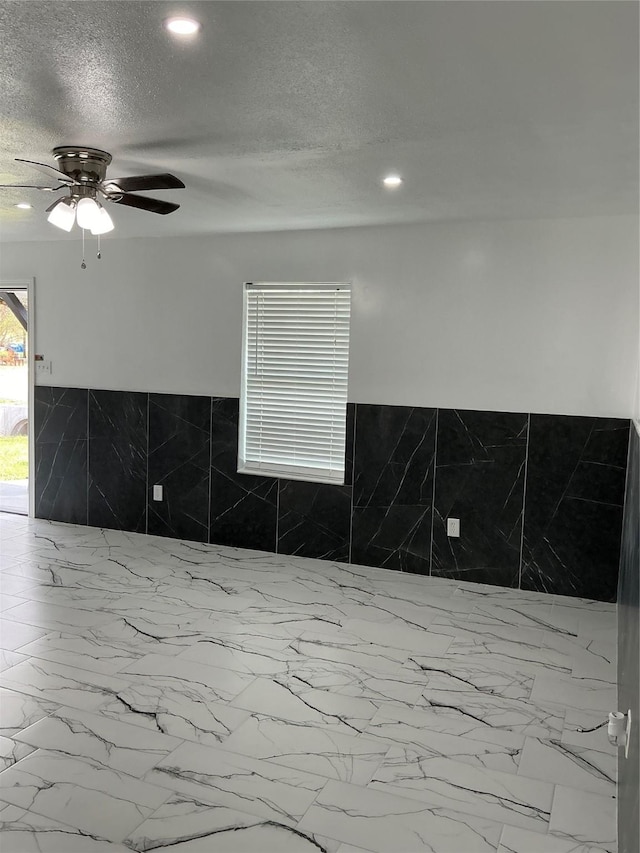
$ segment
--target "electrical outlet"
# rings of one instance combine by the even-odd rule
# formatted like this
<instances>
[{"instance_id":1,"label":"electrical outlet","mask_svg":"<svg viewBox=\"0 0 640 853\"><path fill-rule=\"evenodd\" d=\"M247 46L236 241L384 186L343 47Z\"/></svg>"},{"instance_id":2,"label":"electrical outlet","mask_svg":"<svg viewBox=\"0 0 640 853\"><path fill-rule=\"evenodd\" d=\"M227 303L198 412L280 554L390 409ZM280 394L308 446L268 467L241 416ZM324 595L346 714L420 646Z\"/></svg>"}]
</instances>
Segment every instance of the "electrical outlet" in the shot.
<instances>
[{"instance_id":1,"label":"electrical outlet","mask_svg":"<svg viewBox=\"0 0 640 853\"><path fill-rule=\"evenodd\" d=\"M163 501L163 486L156 483L153 487L153 501Z\"/></svg>"},{"instance_id":2,"label":"electrical outlet","mask_svg":"<svg viewBox=\"0 0 640 853\"><path fill-rule=\"evenodd\" d=\"M456 518L447 518L447 536L453 538L460 538L460 519Z\"/></svg>"},{"instance_id":3,"label":"electrical outlet","mask_svg":"<svg viewBox=\"0 0 640 853\"><path fill-rule=\"evenodd\" d=\"M627 715L626 737L625 744L625 759L628 759L629 753L629 749L630 741L631 737L632 725L631 709L629 709Z\"/></svg>"}]
</instances>

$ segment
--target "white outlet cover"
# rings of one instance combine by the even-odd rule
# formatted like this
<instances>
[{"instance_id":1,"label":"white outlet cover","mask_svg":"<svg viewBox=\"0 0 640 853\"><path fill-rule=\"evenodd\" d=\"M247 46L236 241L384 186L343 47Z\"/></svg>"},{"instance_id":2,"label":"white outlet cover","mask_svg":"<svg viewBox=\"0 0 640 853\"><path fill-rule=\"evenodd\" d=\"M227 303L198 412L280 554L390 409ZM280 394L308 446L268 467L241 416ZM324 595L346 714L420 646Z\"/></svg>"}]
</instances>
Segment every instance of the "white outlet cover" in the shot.
<instances>
[{"instance_id":1,"label":"white outlet cover","mask_svg":"<svg viewBox=\"0 0 640 853\"><path fill-rule=\"evenodd\" d=\"M628 759L629 752L629 748L631 736L631 726L632 724L631 709L628 710L627 719L626 735L625 746L625 759Z\"/></svg>"},{"instance_id":2,"label":"white outlet cover","mask_svg":"<svg viewBox=\"0 0 640 853\"><path fill-rule=\"evenodd\" d=\"M447 536L453 538L460 538L460 519L456 518L447 518Z\"/></svg>"},{"instance_id":3,"label":"white outlet cover","mask_svg":"<svg viewBox=\"0 0 640 853\"><path fill-rule=\"evenodd\" d=\"M157 484L153 486L153 501L163 501L163 486Z\"/></svg>"}]
</instances>

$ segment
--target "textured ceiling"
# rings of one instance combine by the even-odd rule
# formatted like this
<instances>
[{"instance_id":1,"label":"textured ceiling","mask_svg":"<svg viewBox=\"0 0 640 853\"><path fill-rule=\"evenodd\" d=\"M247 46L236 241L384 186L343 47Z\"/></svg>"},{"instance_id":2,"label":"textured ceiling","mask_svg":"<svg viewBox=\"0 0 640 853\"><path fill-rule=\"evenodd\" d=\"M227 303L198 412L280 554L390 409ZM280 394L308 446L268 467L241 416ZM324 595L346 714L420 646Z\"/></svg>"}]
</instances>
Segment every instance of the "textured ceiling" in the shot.
<instances>
[{"instance_id":1,"label":"textured ceiling","mask_svg":"<svg viewBox=\"0 0 640 853\"><path fill-rule=\"evenodd\" d=\"M155 194L182 203L180 211L166 218L122 207L110 208L119 236L273 230L475 218L601 215L638 211L638 4L634 2L322 2L40 2L36 0L0 0L0 183L41 182L41 175L14 161L15 156L51 163L50 150L58 144L87 144L113 153L109 176L169 170L183 179L188 189ZM46 222L44 212L52 196L34 191L0 190L0 237L5 240L69 238ZM193 41L175 41L161 26L165 17L186 10L202 21L202 32ZM380 178L392 168L404 175L405 185L393 193L380 188ZM35 209L21 212L12 205L28 199Z\"/></svg>"}]
</instances>

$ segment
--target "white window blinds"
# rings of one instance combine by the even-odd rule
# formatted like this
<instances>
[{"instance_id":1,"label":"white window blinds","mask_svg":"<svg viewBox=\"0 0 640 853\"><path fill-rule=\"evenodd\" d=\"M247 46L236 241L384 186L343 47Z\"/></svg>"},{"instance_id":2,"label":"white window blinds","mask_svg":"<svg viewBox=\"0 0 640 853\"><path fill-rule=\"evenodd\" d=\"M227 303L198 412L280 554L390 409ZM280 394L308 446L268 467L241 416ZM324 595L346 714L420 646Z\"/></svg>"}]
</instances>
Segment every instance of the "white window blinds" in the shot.
<instances>
[{"instance_id":1,"label":"white window blinds","mask_svg":"<svg viewBox=\"0 0 640 853\"><path fill-rule=\"evenodd\" d=\"M281 283L246 283L245 287L244 310L243 381L241 400L238 471L242 472L334 483L344 483L346 416L350 315L350 288L349 284Z\"/></svg>"}]
</instances>

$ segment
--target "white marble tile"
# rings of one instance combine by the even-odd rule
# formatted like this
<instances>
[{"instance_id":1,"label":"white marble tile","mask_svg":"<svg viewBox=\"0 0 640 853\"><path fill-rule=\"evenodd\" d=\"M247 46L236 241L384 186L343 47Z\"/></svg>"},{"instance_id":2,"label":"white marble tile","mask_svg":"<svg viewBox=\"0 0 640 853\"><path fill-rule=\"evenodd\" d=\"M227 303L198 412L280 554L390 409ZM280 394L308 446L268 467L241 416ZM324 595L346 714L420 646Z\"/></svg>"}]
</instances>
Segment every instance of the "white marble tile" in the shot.
<instances>
[{"instance_id":1,"label":"white marble tile","mask_svg":"<svg viewBox=\"0 0 640 853\"><path fill-rule=\"evenodd\" d=\"M582 747L603 753L615 755L616 751L609 742L607 733L608 713L600 711L592 711L581 709L570 709L566 712L564 728L561 739L562 743Z\"/></svg>"},{"instance_id":2,"label":"white marble tile","mask_svg":"<svg viewBox=\"0 0 640 853\"><path fill-rule=\"evenodd\" d=\"M204 690L211 699L227 701L234 698L253 682L253 676L233 672L228 669L219 668L181 658L152 654L143 657L121 670L120 675L139 684L165 684L172 690L182 693L188 698L192 690Z\"/></svg>"},{"instance_id":3,"label":"white marble tile","mask_svg":"<svg viewBox=\"0 0 640 853\"><path fill-rule=\"evenodd\" d=\"M313 726L302 725L255 714L226 739L223 745L224 750L243 754L251 758L264 759L329 778L364 785L370 781L388 751L389 745L362 737L351 736Z\"/></svg>"},{"instance_id":4,"label":"white marble tile","mask_svg":"<svg viewBox=\"0 0 640 853\"><path fill-rule=\"evenodd\" d=\"M482 663L493 668L534 675L555 672L561 675L570 674L572 662L568 656L552 648L540 646L535 642L496 640L483 636L455 638L446 653L453 661L461 658L470 663Z\"/></svg>"},{"instance_id":5,"label":"white marble tile","mask_svg":"<svg viewBox=\"0 0 640 853\"><path fill-rule=\"evenodd\" d=\"M525 601L502 604L492 598L476 605L470 617L479 621L486 620L498 625L508 625L513 627L532 628L568 636L577 636L578 624L578 616L576 612L555 611L553 605L544 601L540 602Z\"/></svg>"},{"instance_id":6,"label":"white marble tile","mask_svg":"<svg viewBox=\"0 0 640 853\"><path fill-rule=\"evenodd\" d=\"M564 715L564 709L532 700L519 700L480 692L472 688L467 691L440 690L433 688L426 690L417 707L446 716L459 717L484 726L488 729L500 729L535 737L559 737L562 731Z\"/></svg>"},{"instance_id":7,"label":"white marble tile","mask_svg":"<svg viewBox=\"0 0 640 853\"><path fill-rule=\"evenodd\" d=\"M416 799L429 805L456 810L466 815L474 815L501 823L542 831L548 827L552 803L553 785L499 771L473 766L437 756L427 756L393 747L374 775L369 788Z\"/></svg>"},{"instance_id":8,"label":"white marble tile","mask_svg":"<svg viewBox=\"0 0 640 853\"><path fill-rule=\"evenodd\" d=\"M233 700L232 705L246 710L303 725L313 725L346 734L360 734L378 709L374 703L366 699L351 697L315 689L293 679L286 684L279 681L258 678L249 687Z\"/></svg>"},{"instance_id":9,"label":"white marble tile","mask_svg":"<svg viewBox=\"0 0 640 853\"><path fill-rule=\"evenodd\" d=\"M610 796L605 796L557 785L555 791L549 829L554 834L578 844L590 844L601 847L608 853L617 853L616 810L616 800Z\"/></svg>"},{"instance_id":10,"label":"white marble tile","mask_svg":"<svg viewBox=\"0 0 640 853\"><path fill-rule=\"evenodd\" d=\"M616 751L612 748L607 752L600 752L584 747L564 743L556 739L541 740L528 737L523 750L518 773L523 776L536 779L547 780L569 787L614 796L616 791L617 759Z\"/></svg>"},{"instance_id":11,"label":"white marble tile","mask_svg":"<svg viewBox=\"0 0 640 853\"><path fill-rule=\"evenodd\" d=\"M478 583L467 581L457 581L457 589L454 595L472 600L477 604L485 602L502 604L504 606L511 606L523 604L547 608L555 602L555 596L531 590L520 590L488 584Z\"/></svg>"},{"instance_id":12,"label":"white marble tile","mask_svg":"<svg viewBox=\"0 0 640 853\"><path fill-rule=\"evenodd\" d=\"M278 679L288 684L291 679L300 681L317 689L353 697L367 699L378 705L393 703L413 707L419 699L426 683L420 672L412 669L398 667L393 674L364 668L350 664L325 661L314 658L297 657L296 661L288 665L286 676L280 675Z\"/></svg>"},{"instance_id":13,"label":"white marble tile","mask_svg":"<svg viewBox=\"0 0 640 853\"><path fill-rule=\"evenodd\" d=\"M480 639L492 642L523 643L529 646L539 648L545 646L545 639L551 633L536 627L526 627L495 621L473 611L468 614L459 614L455 613L445 614L434 619L428 630L433 633L439 633L462 639Z\"/></svg>"},{"instance_id":14,"label":"white marble tile","mask_svg":"<svg viewBox=\"0 0 640 853\"><path fill-rule=\"evenodd\" d=\"M473 609L473 604L453 596L442 598L429 596L427 600L423 600L412 591L411 598L399 598L395 592L388 591L383 595L375 596L369 603L371 607L371 618L377 621L391 619L407 627L417 629L428 629L434 620L440 616L452 613L470 613Z\"/></svg>"},{"instance_id":15,"label":"white marble tile","mask_svg":"<svg viewBox=\"0 0 640 853\"><path fill-rule=\"evenodd\" d=\"M130 682L124 687L118 690L113 699L100 707L100 714L116 720L163 733L182 739L214 746L221 742L250 716L249 711L233 707L217 700L217 692L195 682L176 684L174 679L158 676Z\"/></svg>"},{"instance_id":16,"label":"white marble tile","mask_svg":"<svg viewBox=\"0 0 640 853\"><path fill-rule=\"evenodd\" d=\"M153 784L164 786L172 791L182 793L199 801L229 808L292 826L298 823L327 781L325 778L263 760L258 760L208 747L185 742L144 777Z\"/></svg>"},{"instance_id":17,"label":"white marble tile","mask_svg":"<svg viewBox=\"0 0 640 853\"><path fill-rule=\"evenodd\" d=\"M536 675L531 695L532 701L561 707L567 709L581 708L581 709L609 711L617 706L617 687L613 684L591 679L578 679L568 676L562 678L552 675Z\"/></svg>"},{"instance_id":18,"label":"white marble tile","mask_svg":"<svg viewBox=\"0 0 640 853\"><path fill-rule=\"evenodd\" d=\"M605 647L604 645L599 646L597 653L591 646L585 647L577 647L571 652L572 674L575 679L594 679L615 684L617 677L617 651L616 646Z\"/></svg>"},{"instance_id":19,"label":"white marble tile","mask_svg":"<svg viewBox=\"0 0 640 853\"><path fill-rule=\"evenodd\" d=\"M0 834L2 838L2 850L6 853L131 853L128 847L96 837L92 834L29 811L13 806L8 806L2 809L0 804Z\"/></svg>"},{"instance_id":20,"label":"white marble tile","mask_svg":"<svg viewBox=\"0 0 640 853\"><path fill-rule=\"evenodd\" d=\"M4 571L0 573L0 593L16 596L22 600L30 600L30 590L33 586L33 581L10 573L9 571Z\"/></svg>"},{"instance_id":21,"label":"white marble tile","mask_svg":"<svg viewBox=\"0 0 640 853\"><path fill-rule=\"evenodd\" d=\"M505 826L497 853L605 853L604 848L593 845L585 845L550 834L542 834L509 826Z\"/></svg>"},{"instance_id":22,"label":"white marble tile","mask_svg":"<svg viewBox=\"0 0 640 853\"><path fill-rule=\"evenodd\" d=\"M276 605L253 605L242 613L242 623L257 634L269 635L275 638L282 638L285 642L283 647L287 646L292 640L300 638L303 634L331 634L342 626L343 622L353 615L353 608L346 605L339 609L335 606L315 605L304 606L280 604Z\"/></svg>"},{"instance_id":23,"label":"white marble tile","mask_svg":"<svg viewBox=\"0 0 640 853\"><path fill-rule=\"evenodd\" d=\"M345 634L371 645L384 647L385 653L389 654L392 650L397 650L396 660L403 662L410 655L442 655L447 652L451 644L451 639L445 636L431 633L425 629L409 626L396 619L391 622L382 622L351 618L344 621L343 627Z\"/></svg>"},{"instance_id":24,"label":"white marble tile","mask_svg":"<svg viewBox=\"0 0 640 853\"><path fill-rule=\"evenodd\" d=\"M16 606L25 602L25 599L5 592L0 587L0 612L8 611Z\"/></svg>"},{"instance_id":25,"label":"white marble tile","mask_svg":"<svg viewBox=\"0 0 640 853\"><path fill-rule=\"evenodd\" d=\"M172 796L126 839L127 846L139 852L167 848L178 853L256 853L333 853L338 850L338 843L328 844L311 834L306 835L292 826L265 818L257 817L223 806L200 802L196 799L177 794Z\"/></svg>"},{"instance_id":26,"label":"white marble tile","mask_svg":"<svg viewBox=\"0 0 640 853\"><path fill-rule=\"evenodd\" d=\"M38 638L45 636L48 630L8 620L4 618L0 620L0 648L10 651L14 651Z\"/></svg>"},{"instance_id":27,"label":"white marble tile","mask_svg":"<svg viewBox=\"0 0 640 853\"><path fill-rule=\"evenodd\" d=\"M410 651L389 647L382 643L376 643L372 640L361 639L338 628L320 633L305 632L299 638L292 640L289 647L300 657L322 661L327 661L359 667L367 671L394 674L412 656ZM431 634L433 640L426 639L429 635L425 632L425 645L430 642L434 653L445 653L451 638L442 635ZM376 628L376 623L371 623L372 627Z\"/></svg>"},{"instance_id":28,"label":"white marble tile","mask_svg":"<svg viewBox=\"0 0 640 853\"><path fill-rule=\"evenodd\" d=\"M77 631L81 632L83 628L109 621L113 618L111 614L85 610L33 601L23 601L22 603L3 613L3 622L16 622L47 629L48 631L57 630Z\"/></svg>"},{"instance_id":29,"label":"white marble tile","mask_svg":"<svg viewBox=\"0 0 640 853\"><path fill-rule=\"evenodd\" d=\"M0 736L0 773L34 751L34 747L28 745L12 738Z\"/></svg>"},{"instance_id":30,"label":"white marble tile","mask_svg":"<svg viewBox=\"0 0 640 853\"><path fill-rule=\"evenodd\" d=\"M374 717L365 730L363 737L380 739L392 746L408 749L424 757L437 758L449 758L474 767L499 770L508 773L516 773L525 740L523 736L507 731L487 729L481 726L474 729L463 719L446 717L417 710L385 706Z\"/></svg>"},{"instance_id":31,"label":"white marble tile","mask_svg":"<svg viewBox=\"0 0 640 853\"><path fill-rule=\"evenodd\" d=\"M172 850L260 853L319 850L329 853L414 853L425 848L447 853L497 849L503 822L519 822L537 830L506 827L501 840L523 853L568 853L567 843L583 853L600 853L597 827L589 841L562 838L564 819L592 833L577 811L602 804L600 791L610 789L615 756L599 723L609 709L615 675L615 609L612 605L301 558L27 519L15 523L0 514L0 535L11 544L0 586L11 607L3 612L0 666L5 665L1 733L21 739L0 742L11 773L49 755L93 769L64 777L70 765L37 792L50 817L9 804L3 812L21 830L10 834L17 851L56 853L143 849L170 841ZM162 789L160 805L128 802L138 812L127 841L114 835L133 813L120 814L107 838L100 830L120 791L114 779L144 776L152 790ZM538 832L551 784L571 800L568 819L554 803L551 832ZM93 789L87 775L116 774ZM77 811L93 822L93 829L78 829ZM363 787L371 783L401 792L396 796ZM531 835L546 841L540 850L531 847Z\"/></svg>"},{"instance_id":32,"label":"white marble tile","mask_svg":"<svg viewBox=\"0 0 640 853\"><path fill-rule=\"evenodd\" d=\"M156 731L149 731L96 714L85 712L72 708L63 707L15 735L15 740L33 747L59 752L73 757L88 758L94 762L136 777L141 776L180 744L181 740Z\"/></svg>"},{"instance_id":33,"label":"white marble tile","mask_svg":"<svg viewBox=\"0 0 640 853\"><path fill-rule=\"evenodd\" d=\"M425 759L449 758L475 768L497 770L507 773L516 773L525 738L512 732L495 732L494 742L464 737L464 729L453 734L442 730L441 717L407 709L395 710L382 708L366 728L363 737L381 739L390 746L399 747L416 753Z\"/></svg>"},{"instance_id":34,"label":"white marble tile","mask_svg":"<svg viewBox=\"0 0 640 853\"><path fill-rule=\"evenodd\" d=\"M268 648L247 650L223 639L211 638L212 639L199 640L179 653L179 659L191 661L209 666L227 668L234 672L257 676L274 675L287 672L288 664L297 660L297 655L291 651L274 650Z\"/></svg>"},{"instance_id":35,"label":"white marble tile","mask_svg":"<svg viewBox=\"0 0 640 853\"><path fill-rule=\"evenodd\" d=\"M18 664L3 674L3 685L10 689L60 705L67 705L85 710L94 710L109 701L127 687L127 682L112 676L34 658L30 658L25 662Z\"/></svg>"},{"instance_id":36,"label":"white marble tile","mask_svg":"<svg viewBox=\"0 0 640 853\"><path fill-rule=\"evenodd\" d=\"M339 782L329 781L297 827L304 832L327 832L329 827L334 838L352 845L379 853L406 853L428 850L446 853L495 853L502 827L499 823L479 817L465 816L446 808L436 807L410 799Z\"/></svg>"},{"instance_id":37,"label":"white marble tile","mask_svg":"<svg viewBox=\"0 0 640 853\"><path fill-rule=\"evenodd\" d=\"M120 841L167 799L167 791L113 770L44 750L38 750L0 774L0 799L62 822L110 841Z\"/></svg>"},{"instance_id":38,"label":"white marble tile","mask_svg":"<svg viewBox=\"0 0 640 853\"><path fill-rule=\"evenodd\" d=\"M59 706L54 703L41 700L18 691L0 687L0 736L9 737L49 714Z\"/></svg>"},{"instance_id":39,"label":"white marble tile","mask_svg":"<svg viewBox=\"0 0 640 853\"><path fill-rule=\"evenodd\" d=\"M7 670L16 665L28 659L28 654L26 654L5 650L0 648L0 672Z\"/></svg>"},{"instance_id":40,"label":"white marble tile","mask_svg":"<svg viewBox=\"0 0 640 853\"><path fill-rule=\"evenodd\" d=\"M113 621L84 631L81 636L86 642L107 649L107 657L112 649L115 656L128 656L137 659L149 654L176 655L204 636L196 622L188 625L164 624L157 618L144 619L139 614L135 616L116 617Z\"/></svg>"},{"instance_id":41,"label":"white marble tile","mask_svg":"<svg viewBox=\"0 0 640 853\"><path fill-rule=\"evenodd\" d=\"M139 656L122 650L117 644L110 643L105 635L93 630L84 636L66 632L52 632L41 638L21 647L21 654L71 667L107 674L115 674L121 669L137 660Z\"/></svg>"},{"instance_id":42,"label":"white marble tile","mask_svg":"<svg viewBox=\"0 0 640 853\"><path fill-rule=\"evenodd\" d=\"M141 615L158 614L159 619L166 621L171 617L172 622L192 622L199 618L211 619L214 613L226 615L241 612L253 603L253 599L219 592L196 590L174 583L156 582L152 587L154 596L142 595L136 588L132 589L124 578L120 583L120 588L102 588L75 586L83 578L77 573L68 579L74 586L45 585L40 584L31 590L31 599L53 608L73 605L74 609L96 612L108 612L115 615ZM94 577L101 566L93 566L91 573Z\"/></svg>"},{"instance_id":43,"label":"white marble tile","mask_svg":"<svg viewBox=\"0 0 640 853\"><path fill-rule=\"evenodd\" d=\"M347 844L343 844L338 848L337 853L372 853L372 851L366 851L362 848L358 847L354 847L353 845Z\"/></svg>"},{"instance_id":44,"label":"white marble tile","mask_svg":"<svg viewBox=\"0 0 640 853\"><path fill-rule=\"evenodd\" d=\"M424 678L426 692L439 691L486 694L515 699L526 699L530 696L535 676L524 667L524 672L513 664L504 667L500 659L495 659L488 655L476 655L451 651L445 656L413 656L407 665L412 669L417 669Z\"/></svg>"}]
</instances>

